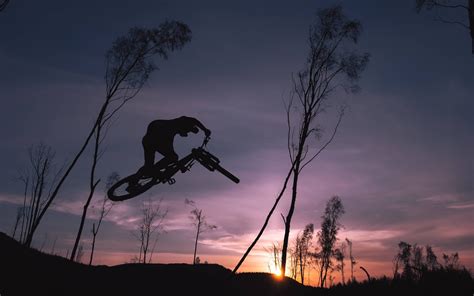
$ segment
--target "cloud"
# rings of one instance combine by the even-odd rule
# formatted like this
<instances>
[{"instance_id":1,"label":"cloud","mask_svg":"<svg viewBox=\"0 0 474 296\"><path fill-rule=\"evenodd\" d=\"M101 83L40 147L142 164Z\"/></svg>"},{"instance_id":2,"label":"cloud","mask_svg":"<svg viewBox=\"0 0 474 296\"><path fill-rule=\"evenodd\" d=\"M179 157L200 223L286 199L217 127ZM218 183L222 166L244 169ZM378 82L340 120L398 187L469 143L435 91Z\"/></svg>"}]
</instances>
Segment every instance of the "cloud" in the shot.
<instances>
[{"instance_id":1,"label":"cloud","mask_svg":"<svg viewBox=\"0 0 474 296\"><path fill-rule=\"evenodd\" d=\"M474 207L474 203L470 202L471 203L458 204L454 204L447 206L448 209L452 209L459 210L469 209Z\"/></svg>"}]
</instances>

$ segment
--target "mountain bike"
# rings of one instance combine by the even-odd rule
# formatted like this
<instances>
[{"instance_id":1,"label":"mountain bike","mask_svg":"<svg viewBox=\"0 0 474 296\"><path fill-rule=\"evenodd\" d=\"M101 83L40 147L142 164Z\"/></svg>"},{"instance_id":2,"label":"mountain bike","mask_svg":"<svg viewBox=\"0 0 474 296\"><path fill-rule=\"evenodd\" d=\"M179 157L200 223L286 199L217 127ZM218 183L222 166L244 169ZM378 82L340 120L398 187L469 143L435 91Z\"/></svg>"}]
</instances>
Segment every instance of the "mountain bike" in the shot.
<instances>
[{"instance_id":1,"label":"mountain bike","mask_svg":"<svg viewBox=\"0 0 474 296\"><path fill-rule=\"evenodd\" d=\"M133 174L122 179L117 182L109 188L107 194L109 199L113 201L122 201L130 199L139 195L145 192L157 184L163 184L167 183L171 185L176 183L176 181L173 177L180 171L183 173L190 170L196 161L206 168L210 171L217 171L236 183L240 183L239 179L220 165L220 160L208 151L204 149L210 139L209 137L204 139L203 144L199 147L192 149L188 155L179 160L164 167L154 167L151 174L146 175L144 174L137 176L137 174ZM138 183L133 186L133 190L127 189L131 182L136 182L138 179Z\"/></svg>"}]
</instances>

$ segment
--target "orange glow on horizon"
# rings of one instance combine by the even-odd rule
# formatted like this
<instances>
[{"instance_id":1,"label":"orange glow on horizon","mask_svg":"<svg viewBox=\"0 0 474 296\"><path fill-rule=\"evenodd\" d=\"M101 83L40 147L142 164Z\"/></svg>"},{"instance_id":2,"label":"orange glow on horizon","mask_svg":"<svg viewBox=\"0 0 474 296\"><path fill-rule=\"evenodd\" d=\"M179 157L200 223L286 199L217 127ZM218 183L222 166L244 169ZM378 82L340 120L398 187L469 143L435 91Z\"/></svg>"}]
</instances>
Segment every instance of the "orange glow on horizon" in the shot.
<instances>
[{"instance_id":1,"label":"orange glow on horizon","mask_svg":"<svg viewBox=\"0 0 474 296\"><path fill-rule=\"evenodd\" d=\"M279 269L275 269L277 270L272 271L272 273L276 278L281 279L282 277L281 270Z\"/></svg>"}]
</instances>

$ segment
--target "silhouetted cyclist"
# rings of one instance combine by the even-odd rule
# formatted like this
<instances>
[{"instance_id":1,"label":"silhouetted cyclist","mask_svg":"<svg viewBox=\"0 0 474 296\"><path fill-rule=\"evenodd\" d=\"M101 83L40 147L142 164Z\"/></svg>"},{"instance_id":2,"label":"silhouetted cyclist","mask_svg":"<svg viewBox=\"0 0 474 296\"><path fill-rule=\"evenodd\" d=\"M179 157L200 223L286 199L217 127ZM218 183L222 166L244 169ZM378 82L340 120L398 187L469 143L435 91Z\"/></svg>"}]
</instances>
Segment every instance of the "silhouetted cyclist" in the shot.
<instances>
[{"instance_id":1,"label":"silhouetted cyclist","mask_svg":"<svg viewBox=\"0 0 474 296\"><path fill-rule=\"evenodd\" d=\"M196 119L191 117L181 116L181 117L169 120L156 120L151 122L148 126L147 131L142 141L144 152L145 165L137 171L137 180L132 181L126 189L130 193L137 184L140 175L151 175L155 173L154 168L163 168L170 164L178 161L178 156L175 151L173 146L174 138L178 134L183 137L187 137L189 132L198 133L199 129L203 131L206 137L210 137L211 131L204 126L201 122ZM164 157L155 164L155 153L158 152L164 156Z\"/></svg>"}]
</instances>

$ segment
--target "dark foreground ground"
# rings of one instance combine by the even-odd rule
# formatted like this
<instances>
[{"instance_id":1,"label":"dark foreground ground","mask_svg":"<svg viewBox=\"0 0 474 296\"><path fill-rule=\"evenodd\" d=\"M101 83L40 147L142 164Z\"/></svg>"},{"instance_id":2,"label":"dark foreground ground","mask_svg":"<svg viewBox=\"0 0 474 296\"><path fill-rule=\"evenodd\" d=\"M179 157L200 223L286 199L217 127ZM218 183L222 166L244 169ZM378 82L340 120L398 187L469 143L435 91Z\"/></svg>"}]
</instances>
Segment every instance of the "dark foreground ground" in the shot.
<instances>
[{"instance_id":1,"label":"dark foreground ground","mask_svg":"<svg viewBox=\"0 0 474 296\"><path fill-rule=\"evenodd\" d=\"M89 266L72 262L64 258L43 253L23 246L4 234L0 233L0 296L23 295L386 295L461 295L472 296L474 291L472 278L468 273L464 275L439 275L428 283L414 284L403 282L394 282L387 279L379 279L371 282L357 283L347 286L337 286L330 289L321 289L304 286L289 278L278 280L273 275L265 273L243 273L233 276L231 271L219 265L209 264L194 265L182 264L128 264L113 266Z\"/></svg>"}]
</instances>

